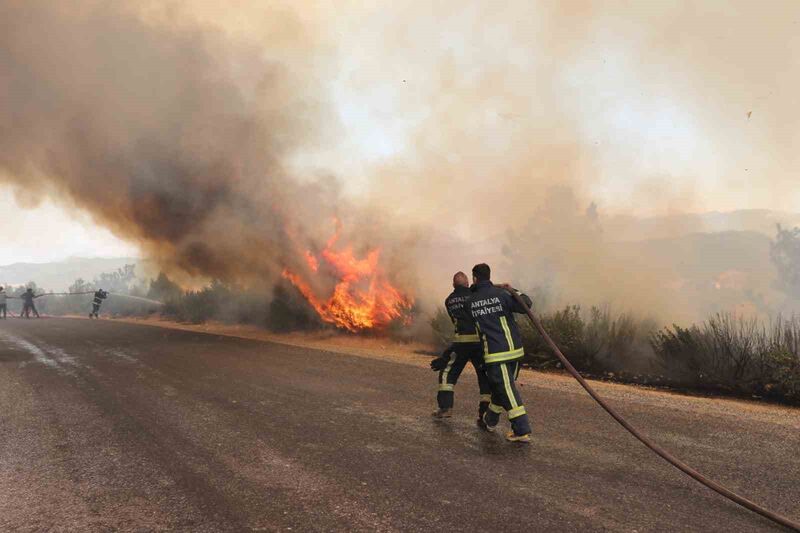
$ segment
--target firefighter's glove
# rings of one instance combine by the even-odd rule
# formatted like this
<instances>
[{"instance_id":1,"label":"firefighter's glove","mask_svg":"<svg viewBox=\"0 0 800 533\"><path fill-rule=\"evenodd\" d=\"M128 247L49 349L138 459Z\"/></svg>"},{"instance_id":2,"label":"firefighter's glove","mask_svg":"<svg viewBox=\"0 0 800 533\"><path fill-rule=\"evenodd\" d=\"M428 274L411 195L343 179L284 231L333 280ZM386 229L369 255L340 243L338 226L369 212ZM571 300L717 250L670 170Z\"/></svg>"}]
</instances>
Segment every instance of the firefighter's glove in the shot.
<instances>
[{"instance_id":1,"label":"firefighter's glove","mask_svg":"<svg viewBox=\"0 0 800 533\"><path fill-rule=\"evenodd\" d=\"M445 369L448 363L448 360L440 357L439 358L433 359L430 364L431 369L435 371L440 371Z\"/></svg>"}]
</instances>

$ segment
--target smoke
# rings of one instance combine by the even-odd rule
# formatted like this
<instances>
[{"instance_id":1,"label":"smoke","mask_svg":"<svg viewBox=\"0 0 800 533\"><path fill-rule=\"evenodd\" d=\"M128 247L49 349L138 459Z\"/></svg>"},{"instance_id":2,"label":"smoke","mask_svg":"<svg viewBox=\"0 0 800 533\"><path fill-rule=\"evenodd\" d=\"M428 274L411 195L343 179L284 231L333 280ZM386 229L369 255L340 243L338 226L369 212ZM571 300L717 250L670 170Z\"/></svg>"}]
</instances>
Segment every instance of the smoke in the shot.
<instances>
[{"instance_id":1,"label":"smoke","mask_svg":"<svg viewBox=\"0 0 800 533\"><path fill-rule=\"evenodd\" d=\"M497 277L529 289L543 285L554 296L552 304L607 302L668 321L694 320L752 297L746 290L770 292L763 279L772 275L768 257L762 254L760 268L745 263L754 250L764 250L764 236L706 242L707 247L667 240L637 247L620 245L619 224L613 229L611 216L629 216L625 233L640 222L629 215L663 216L638 238L675 237L713 229L674 213L761 207L790 209L796 206L797 139L800 116L789 88L800 82L800 67L790 58L800 50L796 32L800 8L795 2L775 2L766 11L749 2L711 4L641 2L506 2L501 9L493 4L444 2L417 11L403 3L373 16L392 25L373 24L379 31L362 30L357 39L377 43L367 52L355 51L353 78L370 77L377 104L391 100L394 119L404 123L402 149L372 168L371 195L395 206L403 217L437 229L423 255L431 277L444 286L448 274L485 259L494 265ZM716 278L727 270L744 271L749 286L735 295L723 295ZM729 257L726 246L735 245L739 256L713 273L699 263L717 264L716 255ZM399 55L403 63L390 61L390 76L374 79L379 63ZM370 133L392 128L383 122ZM595 201L593 221L585 214ZM437 292L432 282L423 292Z\"/></svg>"},{"instance_id":2,"label":"smoke","mask_svg":"<svg viewBox=\"0 0 800 533\"><path fill-rule=\"evenodd\" d=\"M302 68L290 72L284 35L274 55L183 16L181 8L163 15L153 10L146 16L121 2L85 1L65 5L46 1L4 2L0 8L0 50L4 51L0 67L0 169L25 198L51 196L70 209L87 210L98 224L109 227L118 236L136 242L165 269L190 276L244 282L275 278L280 269L294 260L289 243L306 239L321 222L342 208L333 180L298 181L290 177L283 162L302 145L320 140L327 129L316 124L329 122L321 103L315 100L318 90L301 77ZM290 59L301 64L307 46L309 55L314 41L297 34ZM290 13L279 16L286 25L295 26Z\"/></svg>"},{"instance_id":3,"label":"smoke","mask_svg":"<svg viewBox=\"0 0 800 533\"><path fill-rule=\"evenodd\" d=\"M497 276L529 288L543 284L566 300L591 303L610 300L672 318L709 309L673 287L684 283L679 261L668 264L617 244L619 234L631 232L607 217L755 207L791 208L796 202L800 108L793 104L800 70L793 58L800 52L796 29L800 8L791 0L772 2L769 10L750 2L719 3L597 2L396 2L384 5L262 2L240 1L223 7L201 2L113 2L82 0L68 5L34 0L0 4L0 179L13 185L28 205L46 195L71 209L87 211L97 223L136 243L167 271L187 278L216 279L246 284L272 283L284 268L302 261L303 251L319 252L334 230L332 217L344 220L341 242L355 243L357 253L379 246L390 277L428 306L443 296L452 273L484 260L493 264ZM652 232L655 236L705 230L667 217Z\"/></svg>"}]
</instances>

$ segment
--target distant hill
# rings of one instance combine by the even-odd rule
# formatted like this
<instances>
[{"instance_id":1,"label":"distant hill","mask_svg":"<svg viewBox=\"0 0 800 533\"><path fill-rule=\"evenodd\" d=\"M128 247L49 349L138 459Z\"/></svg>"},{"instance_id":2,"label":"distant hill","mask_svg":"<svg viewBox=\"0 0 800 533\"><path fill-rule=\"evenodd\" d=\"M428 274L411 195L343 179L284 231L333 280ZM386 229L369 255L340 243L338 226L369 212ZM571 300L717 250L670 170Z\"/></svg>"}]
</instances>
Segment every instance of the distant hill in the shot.
<instances>
[{"instance_id":1,"label":"distant hill","mask_svg":"<svg viewBox=\"0 0 800 533\"><path fill-rule=\"evenodd\" d=\"M774 269L769 257L770 239L765 234L754 231L724 231L711 233L693 233L671 238L624 242L620 241L608 244L613 253L619 257L629 256L638 258L639 263L667 266L677 274L686 279L699 281L714 279L723 272L733 270L764 278L774 278Z\"/></svg>"},{"instance_id":2,"label":"distant hill","mask_svg":"<svg viewBox=\"0 0 800 533\"><path fill-rule=\"evenodd\" d=\"M601 224L608 241L641 241L653 239L670 239L693 233L711 233L731 231L756 232L774 238L776 231L776 223L788 227L800 226L800 213L775 211L763 209L755 210L740 210L728 212L683 213L652 217L635 217L627 215L601 216Z\"/></svg>"},{"instance_id":3,"label":"distant hill","mask_svg":"<svg viewBox=\"0 0 800 533\"><path fill-rule=\"evenodd\" d=\"M32 281L39 287L50 290L59 291L65 291L76 279L81 278L87 281L91 281L102 273L115 271L127 264L139 264L142 259L127 257L122 258L71 258L64 261L38 264L34 263L17 263L0 267L0 285L22 285Z\"/></svg>"}]
</instances>

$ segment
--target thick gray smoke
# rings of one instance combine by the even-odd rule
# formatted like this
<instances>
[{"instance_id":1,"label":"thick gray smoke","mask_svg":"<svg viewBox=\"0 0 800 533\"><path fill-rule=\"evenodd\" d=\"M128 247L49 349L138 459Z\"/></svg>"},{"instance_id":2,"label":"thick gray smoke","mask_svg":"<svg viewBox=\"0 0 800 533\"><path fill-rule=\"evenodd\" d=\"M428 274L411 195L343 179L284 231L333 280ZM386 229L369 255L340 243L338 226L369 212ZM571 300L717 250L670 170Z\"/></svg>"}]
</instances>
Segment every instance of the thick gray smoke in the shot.
<instances>
[{"instance_id":1,"label":"thick gray smoke","mask_svg":"<svg viewBox=\"0 0 800 533\"><path fill-rule=\"evenodd\" d=\"M317 123L330 120L315 102L316 89L289 72L285 50L271 51L236 43L221 30L212 30L176 13L172 19L148 20L122 2L83 1L64 3L34 0L0 3L0 175L17 187L22 197L50 195L71 209L87 210L98 223L112 229L117 235L136 242L167 270L192 276L248 283L274 279L284 266L290 266L317 235L326 238L332 230L331 218L342 208L337 186L331 179L300 182L289 177L283 164L300 146L319 140ZM303 63L304 41L292 47L293 61ZM292 16L281 14L289 25Z\"/></svg>"}]
</instances>

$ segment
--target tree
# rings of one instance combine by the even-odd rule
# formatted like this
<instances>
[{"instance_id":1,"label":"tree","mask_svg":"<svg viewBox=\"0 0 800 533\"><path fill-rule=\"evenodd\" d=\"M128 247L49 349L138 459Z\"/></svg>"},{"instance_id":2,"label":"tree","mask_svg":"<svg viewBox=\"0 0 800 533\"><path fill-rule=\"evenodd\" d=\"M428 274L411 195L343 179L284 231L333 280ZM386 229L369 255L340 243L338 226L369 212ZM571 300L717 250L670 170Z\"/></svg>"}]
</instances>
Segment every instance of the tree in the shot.
<instances>
[{"instance_id":1,"label":"tree","mask_svg":"<svg viewBox=\"0 0 800 533\"><path fill-rule=\"evenodd\" d=\"M800 228L785 229L778 223L776 239L770 245L770 257L777 271L776 287L792 299L800 300Z\"/></svg>"},{"instance_id":2,"label":"tree","mask_svg":"<svg viewBox=\"0 0 800 533\"><path fill-rule=\"evenodd\" d=\"M167 275L161 272L157 278L151 281L147 297L155 300L164 302L177 299L181 296L182 292L181 288L176 283L169 279Z\"/></svg>"},{"instance_id":3,"label":"tree","mask_svg":"<svg viewBox=\"0 0 800 533\"><path fill-rule=\"evenodd\" d=\"M79 278L68 288L68 292L73 294L78 293L90 292L95 290L93 285L85 281L81 278Z\"/></svg>"},{"instance_id":4,"label":"tree","mask_svg":"<svg viewBox=\"0 0 800 533\"><path fill-rule=\"evenodd\" d=\"M136 280L135 265L131 264L127 264L122 268L110 273L103 273L94 279L94 286L104 289L108 291L120 294L128 294L132 285Z\"/></svg>"}]
</instances>

